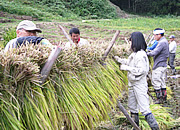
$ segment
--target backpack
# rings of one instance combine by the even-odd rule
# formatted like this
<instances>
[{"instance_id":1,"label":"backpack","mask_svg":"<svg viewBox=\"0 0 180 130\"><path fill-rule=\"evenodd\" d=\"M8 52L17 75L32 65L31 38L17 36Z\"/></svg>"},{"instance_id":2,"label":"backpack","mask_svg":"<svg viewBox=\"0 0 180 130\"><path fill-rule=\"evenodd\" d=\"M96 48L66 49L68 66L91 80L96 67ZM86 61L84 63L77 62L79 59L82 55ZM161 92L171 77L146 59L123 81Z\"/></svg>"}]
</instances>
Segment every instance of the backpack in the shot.
<instances>
[{"instance_id":1,"label":"backpack","mask_svg":"<svg viewBox=\"0 0 180 130\"><path fill-rule=\"evenodd\" d=\"M41 37L31 36L27 36L25 37L19 37L16 42L16 43L19 48L22 44L26 45L27 43L32 44L34 44L35 45L40 43L42 39L45 39Z\"/></svg>"}]
</instances>

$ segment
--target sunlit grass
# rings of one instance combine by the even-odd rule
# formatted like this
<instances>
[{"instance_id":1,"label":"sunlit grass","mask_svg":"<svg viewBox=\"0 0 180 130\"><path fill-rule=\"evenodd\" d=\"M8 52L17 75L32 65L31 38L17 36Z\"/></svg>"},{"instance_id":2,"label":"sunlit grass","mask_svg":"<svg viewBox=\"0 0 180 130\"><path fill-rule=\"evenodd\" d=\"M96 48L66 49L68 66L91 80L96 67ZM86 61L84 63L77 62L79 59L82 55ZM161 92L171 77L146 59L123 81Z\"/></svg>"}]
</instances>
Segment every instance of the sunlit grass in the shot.
<instances>
[{"instance_id":1,"label":"sunlit grass","mask_svg":"<svg viewBox=\"0 0 180 130\"><path fill-rule=\"evenodd\" d=\"M90 21L91 22L86 21L87 23L94 24L97 26L105 27L110 29L125 29L142 30L152 30L158 27L160 28L164 28L164 29L169 31L180 30L180 19L178 18L159 18L161 17L153 18L142 17L138 17L136 18L121 18L112 20L108 20Z\"/></svg>"}]
</instances>

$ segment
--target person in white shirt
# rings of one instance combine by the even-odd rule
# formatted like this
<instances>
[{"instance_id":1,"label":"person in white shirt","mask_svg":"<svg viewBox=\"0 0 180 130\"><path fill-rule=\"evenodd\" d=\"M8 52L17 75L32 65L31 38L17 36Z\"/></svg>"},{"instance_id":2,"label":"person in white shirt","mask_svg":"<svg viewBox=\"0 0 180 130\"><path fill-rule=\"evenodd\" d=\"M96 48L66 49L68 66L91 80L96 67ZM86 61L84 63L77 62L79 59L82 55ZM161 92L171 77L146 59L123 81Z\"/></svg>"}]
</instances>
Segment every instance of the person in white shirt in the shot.
<instances>
[{"instance_id":1,"label":"person in white shirt","mask_svg":"<svg viewBox=\"0 0 180 130\"><path fill-rule=\"evenodd\" d=\"M175 41L175 37L176 36L172 35L168 38L170 38L169 49L169 62L168 63L172 70L172 72L174 75L176 71L175 68L174 63L176 51L177 45Z\"/></svg>"},{"instance_id":2,"label":"person in white shirt","mask_svg":"<svg viewBox=\"0 0 180 130\"><path fill-rule=\"evenodd\" d=\"M72 44L69 42L66 43L65 48L76 47L80 47L84 45L89 45L89 43L86 39L80 38L80 32L78 28L74 28L70 29L69 33L73 42L73 44Z\"/></svg>"},{"instance_id":3,"label":"person in white shirt","mask_svg":"<svg viewBox=\"0 0 180 130\"><path fill-rule=\"evenodd\" d=\"M138 116L139 111L139 109L143 116L144 115L146 120L150 126L152 130L159 130L159 127L157 122L149 107L149 97L147 93L148 91L148 87L147 80L146 80L149 69L149 61L147 55L145 51L147 47L143 34L140 32L133 32L130 37L132 54L127 58L129 59L123 59L117 56L114 57L117 62L121 63L120 70L125 70L129 73L127 73L128 81L128 91L129 89L128 96L128 106L131 113L131 116L135 123L139 126L139 114Z\"/></svg>"}]
</instances>

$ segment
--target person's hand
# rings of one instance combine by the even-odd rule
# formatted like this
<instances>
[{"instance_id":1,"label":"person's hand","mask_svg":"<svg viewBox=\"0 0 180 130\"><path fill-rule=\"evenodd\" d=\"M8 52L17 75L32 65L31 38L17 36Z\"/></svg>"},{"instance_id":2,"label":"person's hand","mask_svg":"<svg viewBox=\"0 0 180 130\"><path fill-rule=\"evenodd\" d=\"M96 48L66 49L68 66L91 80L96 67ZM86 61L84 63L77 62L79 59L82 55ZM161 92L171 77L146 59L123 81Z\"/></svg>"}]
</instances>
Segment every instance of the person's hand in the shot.
<instances>
[{"instance_id":1,"label":"person's hand","mask_svg":"<svg viewBox=\"0 0 180 130\"><path fill-rule=\"evenodd\" d=\"M114 58L117 62L122 63L122 59L118 56L114 56Z\"/></svg>"},{"instance_id":2,"label":"person's hand","mask_svg":"<svg viewBox=\"0 0 180 130\"><path fill-rule=\"evenodd\" d=\"M147 56L149 56L150 52L147 52Z\"/></svg>"},{"instance_id":3,"label":"person's hand","mask_svg":"<svg viewBox=\"0 0 180 130\"><path fill-rule=\"evenodd\" d=\"M117 62L119 58L119 56L114 56L114 58Z\"/></svg>"},{"instance_id":4,"label":"person's hand","mask_svg":"<svg viewBox=\"0 0 180 130\"><path fill-rule=\"evenodd\" d=\"M120 68L120 70L126 70L127 66L128 65L121 65Z\"/></svg>"},{"instance_id":5,"label":"person's hand","mask_svg":"<svg viewBox=\"0 0 180 130\"><path fill-rule=\"evenodd\" d=\"M131 67L127 65L122 64L120 67L120 70L131 70Z\"/></svg>"},{"instance_id":6,"label":"person's hand","mask_svg":"<svg viewBox=\"0 0 180 130\"><path fill-rule=\"evenodd\" d=\"M147 49L147 52L151 52L152 51Z\"/></svg>"}]
</instances>

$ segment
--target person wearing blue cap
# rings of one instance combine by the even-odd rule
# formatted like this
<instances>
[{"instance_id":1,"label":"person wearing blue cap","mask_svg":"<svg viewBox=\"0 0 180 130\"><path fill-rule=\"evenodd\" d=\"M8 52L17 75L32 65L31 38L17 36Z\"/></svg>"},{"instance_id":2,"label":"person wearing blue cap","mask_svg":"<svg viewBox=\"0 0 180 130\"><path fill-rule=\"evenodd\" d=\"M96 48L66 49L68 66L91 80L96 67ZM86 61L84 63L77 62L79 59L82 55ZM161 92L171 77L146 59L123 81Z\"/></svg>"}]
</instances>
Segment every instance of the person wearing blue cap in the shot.
<instances>
[{"instance_id":1,"label":"person wearing blue cap","mask_svg":"<svg viewBox=\"0 0 180 130\"><path fill-rule=\"evenodd\" d=\"M175 41L175 37L176 36L172 35L168 38L170 38L169 49L169 59L168 63L172 70L172 74L175 74L176 70L175 69L174 62L176 51L177 45Z\"/></svg>"},{"instance_id":2,"label":"person wearing blue cap","mask_svg":"<svg viewBox=\"0 0 180 130\"><path fill-rule=\"evenodd\" d=\"M160 104L164 102L162 101L166 102L167 98L166 87L166 83L165 83L167 67L167 60L169 56L169 47L167 39L164 36L165 30L160 28L156 28L153 32L154 36L154 39L158 41L158 43L155 49L150 52L147 53L148 56L152 56L154 61L153 67L152 70L152 84L154 88L156 95L157 99L155 103L158 104Z\"/></svg>"}]
</instances>

